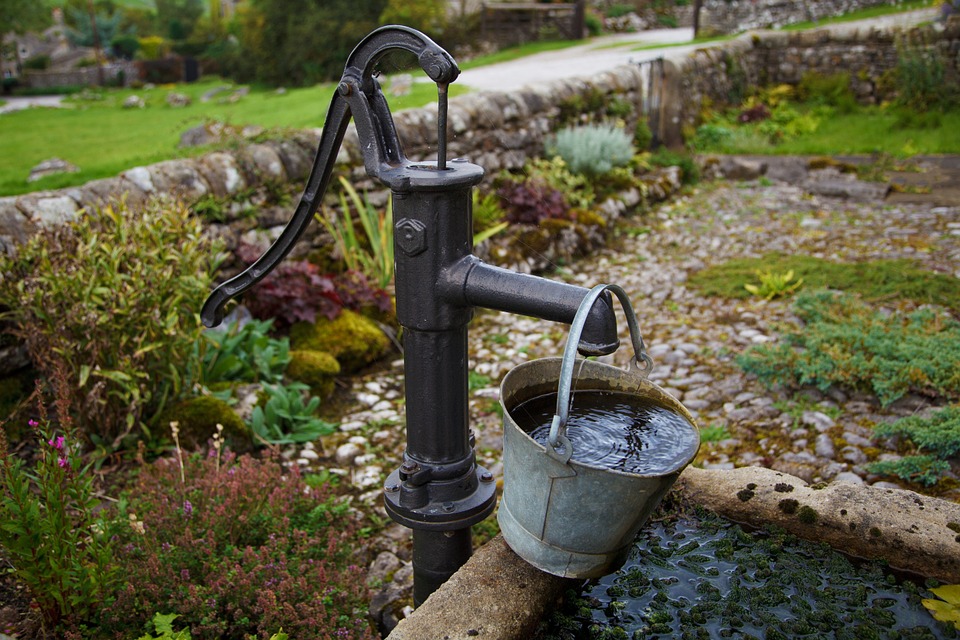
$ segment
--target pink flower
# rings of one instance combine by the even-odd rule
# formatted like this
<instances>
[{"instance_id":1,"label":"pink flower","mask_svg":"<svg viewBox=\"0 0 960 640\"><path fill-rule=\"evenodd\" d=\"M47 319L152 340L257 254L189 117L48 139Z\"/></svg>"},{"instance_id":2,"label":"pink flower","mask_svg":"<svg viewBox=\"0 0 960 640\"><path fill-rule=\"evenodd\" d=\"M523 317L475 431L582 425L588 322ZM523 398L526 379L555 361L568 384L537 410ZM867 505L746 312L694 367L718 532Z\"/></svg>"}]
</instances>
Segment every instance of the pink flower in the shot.
<instances>
[{"instance_id":1,"label":"pink flower","mask_svg":"<svg viewBox=\"0 0 960 640\"><path fill-rule=\"evenodd\" d=\"M191 517L193 510L193 506L189 500L185 500L183 504L183 515L186 517Z\"/></svg>"},{"instance_id":2,"label":"pink flower","mask_svg":"<svg viewBox=\"0 0 960 640\"><path fill-rule=\"evenodd\" d=\"M64 450L65 440L64 436L58 436L57 438L48 440L48 444L50 445L55 449L59 451Z\"/></svg>"},{"instance_id":3,"label":"pink flower","mask_svg":"<svg viewBox=\"0 0 960 640\"><path fill-rule=\"evenodd\" d=\"M58 461L59 466L62 468L66 467L68 465L68 461L66 457L60 457Z\"/></svg>"},{"instance_id":4,"label":"pink flower","mask_svg":"<svg viewBox=\"0 0 960 640\"><path fill-rule=\"evenodd\" d=\"M35 420L31 419L28 421L28 425L32 428L35 428L39 426L39 422Z\"/></svg>"}]
</instances>

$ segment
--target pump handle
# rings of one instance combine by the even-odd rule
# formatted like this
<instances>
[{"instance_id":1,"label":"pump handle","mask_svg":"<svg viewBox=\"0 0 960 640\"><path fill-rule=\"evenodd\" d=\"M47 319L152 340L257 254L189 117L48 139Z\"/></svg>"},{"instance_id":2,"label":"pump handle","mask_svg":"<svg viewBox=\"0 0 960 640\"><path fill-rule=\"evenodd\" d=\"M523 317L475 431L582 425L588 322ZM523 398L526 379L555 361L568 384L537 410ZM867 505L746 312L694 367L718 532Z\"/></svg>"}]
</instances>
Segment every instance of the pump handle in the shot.
<instances>
[{"instance_id":1,"label":"pump handle","mask_svg":"<svg viewBox=\"0 0 960 640\"><path fill-rule=\"evenodd\" d=\"M225 304L260 281L280 264L300 238L317 210L329 184L335 161L351 117L355 120L366 171L373 177L378 177L383 170L400 166L406 162L389 107L373 74L375 65L391 50L402 49L417 55L419 65L438 86L440 93L445 94L447 85L458 77L460 71L452 56L423 33L408 27L390 24L373 31L359 43L347 59L343 75L329 106L313 166L301 199L292 217L280 235L262 256L245 270L216 287L201 308L201 320L206 327L213 327L222 323Z\"/></svg>"}]
</instances>

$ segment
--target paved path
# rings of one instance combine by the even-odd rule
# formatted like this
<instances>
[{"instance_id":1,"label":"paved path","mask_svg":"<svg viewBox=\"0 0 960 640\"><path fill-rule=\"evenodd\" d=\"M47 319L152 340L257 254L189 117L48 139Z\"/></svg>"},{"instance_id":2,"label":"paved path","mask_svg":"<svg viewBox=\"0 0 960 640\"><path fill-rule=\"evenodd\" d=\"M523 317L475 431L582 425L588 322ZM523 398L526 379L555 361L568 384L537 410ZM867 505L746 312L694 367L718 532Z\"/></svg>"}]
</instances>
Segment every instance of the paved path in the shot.
<instances>
[{"instance_id":1,"label":"paved path","mask_svg":"<svg viewBox=\"0 0 960 640\"><path fill-rule=\"evenodd\" d=\"M692 28L654 30L635 33L604 36L592 39L587 43L559 50L544 52L519 59L462 71L457 83L479 90L512 91L531 84L567 78L588 76L626 64L637 63L661 57L672 59L687 55L690 51L709 45L701 44L675 45L692 40ZM939 15L938 8L929 8L905 13L831 25L824 28L840 32L863 28L885 28L891 26L909 26L935 19ZM635 48L655 44L671 45L660 48L637 50Z\"/></svg>"},{"instance_id":2,"label":"paved path","mask_svg":"<svg viewBox=\"0 0 960 640\"><path fill-rule=\"evenodd\" d=\"M12 97L6 97L2 98L6 103L0 106L0 114L16 111L32 107L49 107L53 108L60 107L65 96L59 95L52 95L48 96Z\"/></svg>"}]
</instances>

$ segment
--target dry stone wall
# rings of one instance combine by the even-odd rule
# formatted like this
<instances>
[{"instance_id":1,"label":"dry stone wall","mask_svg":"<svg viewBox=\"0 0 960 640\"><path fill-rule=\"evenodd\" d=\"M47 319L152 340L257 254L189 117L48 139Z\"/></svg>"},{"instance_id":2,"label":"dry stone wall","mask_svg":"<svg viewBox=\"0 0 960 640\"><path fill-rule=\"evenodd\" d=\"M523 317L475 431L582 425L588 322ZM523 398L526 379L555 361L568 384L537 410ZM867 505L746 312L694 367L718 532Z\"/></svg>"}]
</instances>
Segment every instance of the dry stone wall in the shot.
<instances>
[{"instance_id":1,"label":"dry stone wall","mask_svg":"<svg viewBox=\"0 0 960 640\"><path fill-rule=\"evenodd\" d=\"M820 20L875 6L900 4L898 0L704 0L700 18L701 29L705 32L721 34L737 33L747 30L777 28L796 23ZM678 7L678 19L682 26L692 26L692 6Z\"/></svg>"},{"instance_id":2,"label":"dry stone wall","mask_svg":"<svg viewBox=\"0 0 960 640\"><path fill-rule=\"evenodd\" d=\"M662 139L668 143L680 144L682 127L696 124L705 98L718 105L736 99L750 86L768 83L796 83L808 69L824 73L842 70L850 73L855 93L866 103L888 98L890 75L896 64L897 35L889 32L863 31L834 36L825 30L796 33L757 33L696 51L682 59L668 63ZM176 195L193 202L207 195L227 200L267 185L304 183L310 171L320 132L307 130L290 137L212 153L198 158L174 160L128 170L118 176L71 188L0 198L0 250L10 253L42 226L62 224L87 210L121 197L134 204L159 195ZM641 113L643 74L637 65L628 65L591 77L546 83L507 93L493 92L463 95L450 101L448 157L464 157L486 168L488 179L502 170L520 169L529 157L541 154L546 138L563 123L561 115L573 105L584 105L601 111L614 100L634 106L634 113L626 118L630 128ZM435 155L437 139L436 105L395 114L397 129L409 157L418 160ZM949 81L957 82L960 65L960 23L951 21L945 29L915 29L902 36L945 57ZM266 242L277 234L290 212L265 209L254 219L244 216L211 226L211 231L227 239L231 247L257 230ZM351 126L337 162L361 188L377 188L365 176L356 133Z\"/></svg>"},{"instance_id":3,"label":"dry stone wall","mask_svg":"<svg viewBox=\"0 0 960 640\"><path fill-rule=\"evenodd\" d=\"M667 95L663 100L667 114L663 120L671 125L662 135L668 145L681 142L683 128L697 125L705 101L713 105L738 104L749 87L774 84L798 84L806 72L814 72L826 75L841 72L849 74L851 89L862 104L875 104L894 98L897 87L896 74L898 50L907 48L935 55L943 62L945 83L960 84L960 21L952 20L946 25L918 27L905 31L868 29L833 32L824 29L800 32L762 32L745 34L731 41L697 50L682 59L667 62Z\"/></svg>"}]
</instances>

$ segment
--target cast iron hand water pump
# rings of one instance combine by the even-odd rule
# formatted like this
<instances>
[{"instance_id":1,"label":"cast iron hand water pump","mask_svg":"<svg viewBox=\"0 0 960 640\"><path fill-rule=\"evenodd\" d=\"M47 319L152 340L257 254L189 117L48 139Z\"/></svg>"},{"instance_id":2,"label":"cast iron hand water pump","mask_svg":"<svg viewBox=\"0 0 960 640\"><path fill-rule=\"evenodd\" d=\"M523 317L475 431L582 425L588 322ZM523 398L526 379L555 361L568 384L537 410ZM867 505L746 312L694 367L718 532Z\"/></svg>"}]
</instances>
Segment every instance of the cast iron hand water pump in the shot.
<instances>
[{"instance_id":1,"label":"cast iron hand water pump","mask_svg":"<svg viewBox=\"0 0 960 640\"><path fill-rule=\"evenodd\" d=\"M468 373L467 328L475 306L571 323L589 289L489 266L472 255L471 189L483 179L483 168L462 160L446 161L446 97L448 84L456 79L460 70L451 56L423 34L407 27L387 26L370 33L351 54L327 115L312 173L292 219L271 247L244 272L216 287L200 313L206 327L220 324L225 304L260 281L288 254L315 213L330 180L333 166L351 116L355 121L366 171L392 189L394 206L397 316L403 330L407 441L402 465L389 476L384 486L385 509L395 521L413 529L414 601L418 606L468 559L472 552L470 527L490 515L495 505L495 485L492 474L477 465L468 420ZM385 54L398 48L416 54L421 67L438 86L438 161L415 163L405 157L386 101L374 76L374 67ZM593 307L578 347L584 355L611 354L619 345L611 296L604 294Z\"/></svg>"}]
</instances>

